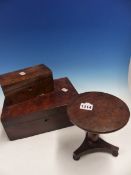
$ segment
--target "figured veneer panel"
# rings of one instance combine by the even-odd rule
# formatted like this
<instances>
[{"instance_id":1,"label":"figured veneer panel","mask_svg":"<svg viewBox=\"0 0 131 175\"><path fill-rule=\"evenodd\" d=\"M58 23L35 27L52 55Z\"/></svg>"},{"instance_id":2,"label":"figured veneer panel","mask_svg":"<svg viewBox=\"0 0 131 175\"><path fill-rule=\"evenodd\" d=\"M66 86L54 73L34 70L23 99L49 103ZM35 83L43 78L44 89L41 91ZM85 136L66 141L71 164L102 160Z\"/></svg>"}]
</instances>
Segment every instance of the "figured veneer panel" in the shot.
<instances>
[{"instance_id":1,"label":"figured veneer panel","mask_svg":"<svg viewBox=\"0 0 131 175\"><path fill-rule=\"evenodd\" d=\"M70 126L72 125L68 117L66 108L69 103L71 99L75 98L78 94L77 92L71 83L68 78L62 78L54 80L54 91L51 92L47 94L42 94L37 96L37 97L24 101L20 103L9 106L6 103L6 99L5 101L2 114L1 120L7 134L10 140L18 139L50 131Z\"/></svg>"},{"instance_id":2,"label":"figured veneer panel","mask_svg":"<svg viewBox=\"0 0 131 175\"><path fill-rule=\"evenodd\" d=\"M54 85L52 71L46 66L42 64L41 64L34 66L19 70L12 72L7 73L2 75L0 75L0 84L4 93L6 100L6 105L12 105L17 104L21 102L32 98L43 93L48 93L54 90Z\"/></svg>"}]
</instances>

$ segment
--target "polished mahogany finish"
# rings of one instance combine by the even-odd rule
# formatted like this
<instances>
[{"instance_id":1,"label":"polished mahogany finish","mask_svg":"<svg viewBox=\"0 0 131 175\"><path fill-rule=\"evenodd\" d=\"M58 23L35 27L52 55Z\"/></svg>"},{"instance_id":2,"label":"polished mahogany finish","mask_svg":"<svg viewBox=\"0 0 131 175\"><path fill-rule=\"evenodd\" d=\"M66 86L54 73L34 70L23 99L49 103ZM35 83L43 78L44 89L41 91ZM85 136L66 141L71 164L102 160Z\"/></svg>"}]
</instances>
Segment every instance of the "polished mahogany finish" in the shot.
<instances>
[{"instance_id":1,"label":"polished mahogany finish","mask_svg":"<svg viewBox=\"0 0 131 175\"><path fill-rule=\"evenodd\" d=\"M116 156L118 155L118 147L105 143L103 140L98 137L98 134L103 133L109 133L120 129L126 125L129 119L130 113L128 108L126 104L120 99L112 95L106 93L98 92L88 92L86 93L80 94L78 97L73 100L72 101L68 106L68 114L72 123L83 129L88 132L84 141L82 145L74 153L74 158L75 160L79 159L82 154L98 150L99 151L109 152ZM82 109L80 109L81 103L90 105L88 110ZM93 106L91 110L91 105Z\"/></svg>"},{"instance_id":2,"label":"polished mahogany finish","mask_svg":"<svg viewBox=\"0 0 131 175\"><path fill-rule=\"evenodd\" d=\"M109 133L117 130L123 127L128 122L129 118L129 110L127 106L123 101L116 97L112 95L106 93L98 92L88 92L86 93L80 94L78 98L74 100L68 108L68 112L70 117L70 120L75 124L81 128L88 131L88 132L97 133ZM86 103L86 101L94 105L93 110L84 110L80 109L80 103Z\"/></svg>"},{"instance_id":3,"label":"polished mahogany finish","mask_svg":"<svg viewBox=\"0 0 131 175\"><path fill-rule=\"evenodd\" d=\"M9 106L6 105L6 100L3 108L1 120L7 134L10 140L13 140L31 136L34 135L50 131L62 128L69 126L73 125L72 124L69 120L66 109L71 99L79 95L71 83L68 78L60 78L62 79L58 79L54 80L54 91L50 92L51 93L43 94L43 93L31 99L24 101L20 103Z\"/></svg>"},{"instance_id":4,"label":"polished mahogany finish","mask_svg":"<svg viewBox=\"0 0 131 175\"><path fill-rule=\"evenodd\" d=\"M96 152L106 152L111 154L115 157L119 156L118 155L119 148L113 145L108 143L99 137L98 136L98 134L95 134L95 137L93 133L91 138L90 134L92 133L88 133L87 131L86 136L83 142L79 148L73 153L73 156L74 160L79 160L82 155ZM97 138L96 140L93 140L93 138Z\"/></svg>"},{"instance_id":5,"label":"polished mahogany finish","mask_svg":"<svg viewBox=\"0 0 131 175\"><path fill-rule=\"evenodd\" d=\"M27 100L41 94L42 93L48 93L54 90L54 85L52 71L46 66L42 64L40 64L35 66L34 66L19 70L12 72L7 73L2 75L0 75L0 84L2 87L6 100L6 105L11 105L16 104L23 101Z\"/></svg>"}]
</instances>

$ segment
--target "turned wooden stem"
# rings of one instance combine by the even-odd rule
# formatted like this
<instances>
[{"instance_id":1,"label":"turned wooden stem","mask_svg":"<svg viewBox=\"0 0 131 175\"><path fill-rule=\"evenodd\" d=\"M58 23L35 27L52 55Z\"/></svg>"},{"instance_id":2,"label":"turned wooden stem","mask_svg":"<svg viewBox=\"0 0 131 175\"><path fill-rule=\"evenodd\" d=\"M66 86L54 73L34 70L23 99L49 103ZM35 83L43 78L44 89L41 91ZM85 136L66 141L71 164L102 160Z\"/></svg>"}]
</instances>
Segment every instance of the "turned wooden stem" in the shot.
<instances>
[{"instance_id":1,"label":"turned wooden stem","mask_svg":"<svg viewBox=\"0 0 131 175\"><path fill-rule=\"evenodd\" d=\"M98 134L94 134L94 133L89 132L87 133L88 137L89 138L94 142L98 140L99 136Z\"/></svg>"}]
</instances>

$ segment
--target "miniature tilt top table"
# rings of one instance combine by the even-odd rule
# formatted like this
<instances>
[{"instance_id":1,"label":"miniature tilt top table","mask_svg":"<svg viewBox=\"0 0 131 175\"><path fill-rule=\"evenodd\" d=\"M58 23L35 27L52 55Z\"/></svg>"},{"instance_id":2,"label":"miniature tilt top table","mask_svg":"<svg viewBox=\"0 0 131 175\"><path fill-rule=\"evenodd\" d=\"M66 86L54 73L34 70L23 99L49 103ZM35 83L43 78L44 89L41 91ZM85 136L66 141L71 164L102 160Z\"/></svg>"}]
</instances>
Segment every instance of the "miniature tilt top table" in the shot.
<instances>
[{"instance_id":1,"label":"miniature tilt top table","mask_svg":"<svg viewBox=\"0 0 131 175\"><path fill-rule=\"evenodd\" d=\"M86 131L86 136L82 144L73 154L74 161L75 160L79 160L82 155L87 153L98 152L98 151L111 153L114 156L118 156L118 152L119 148L106 142L99 137L99 134L111 133L120 129L126 125L129 119L130 115L130 114L129 110L127 106L123 101L116 97L112 95L106 93L98 92L87 92L82 94L81 94L77 97L69 104L67 109L69 117L71 122L76 125L80 128Z\"/></svg>"}]
</instances>

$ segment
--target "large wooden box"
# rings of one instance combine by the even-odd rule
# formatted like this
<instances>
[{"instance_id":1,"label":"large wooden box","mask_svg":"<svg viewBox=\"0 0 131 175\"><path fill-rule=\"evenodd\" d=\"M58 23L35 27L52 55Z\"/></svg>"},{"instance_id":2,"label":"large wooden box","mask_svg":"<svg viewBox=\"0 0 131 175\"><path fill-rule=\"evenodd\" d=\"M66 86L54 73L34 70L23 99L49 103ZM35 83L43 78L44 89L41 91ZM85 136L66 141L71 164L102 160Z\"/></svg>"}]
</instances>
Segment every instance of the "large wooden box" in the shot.
<instances>
[{"instance_id":1,"label":"large wooden box","mask_svg":"<svg viewBox=\"0 0 131 175\"><path fill-rule=\"evenodd\" d=\"M52 71L46 66L42 64L31 67L30 67L16 71L7 73L2 75L0 75L0 84L2 88L3 92L5 96L6 101L6 105L11 105L27 100L32 98L42 93L48 93L54 90L54 85Z\"/></svg>"},{"instance_id":2,"label":"large wooden box","mask_svg":"<svg viewBox=\"0 0 131 175\"><path fill-rule=\"evenodd\" d=\"M54 91L51 92L47 94L43 94L39 95L38 96L20 103L9 106L6 105L6 101L5 101L2 113L1 121L10 140L13 140L31 136L42 133L62 128L72 125L68 118L66 109L68 104L72 98L76 97L78 94L77 92L71 83L68 78L60 78L62 79L58 79L54 80Z\"/></svg>"}]
</instances>

